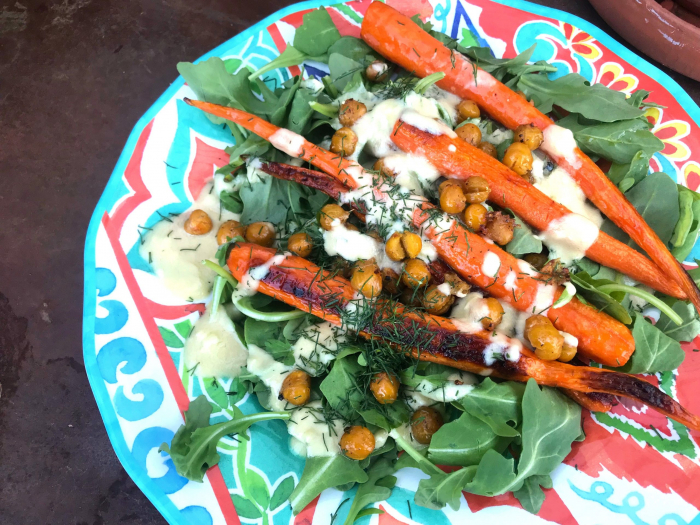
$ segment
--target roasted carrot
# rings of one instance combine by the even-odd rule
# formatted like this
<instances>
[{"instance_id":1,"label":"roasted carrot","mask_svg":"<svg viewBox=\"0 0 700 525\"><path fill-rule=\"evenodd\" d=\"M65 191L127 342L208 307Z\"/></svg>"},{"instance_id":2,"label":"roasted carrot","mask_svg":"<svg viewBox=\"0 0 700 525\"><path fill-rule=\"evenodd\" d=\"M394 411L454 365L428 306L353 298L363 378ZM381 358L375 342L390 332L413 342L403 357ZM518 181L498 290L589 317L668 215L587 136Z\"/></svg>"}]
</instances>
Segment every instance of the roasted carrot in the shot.
<instances>
[{"instance_id":1,"label":"roasted carrot","mask_svg":"<svg viewBox=\"0 0 700 525\"><path fill-rule=\"evenodd\" d=\"M449 49L395 9L381 2L373 2L368 8L361 27L361 36L374 50L418 76L423 77L441 71L446 76L436 85L463 98L472 99L492 117L510 129L525 124L533 124L545 132L544 151L569 172L588 198L608 217L640 246L669 278L676 282L696 308L700 312L700 291L692 279L636 210L593 161L578 148L564 151L560 142L556 140L561 128L552 128L549 141L547 128L555 125L553 121L534 107L525 99L475 65L464 56Z\"/></svg>"},{"instance_id":2,"label":"roasted carrot","mask_svg":"<svg viewBox=\"0 0 700 525\"><path fill-rule=\"evenodd\" d=\"M592 412L609 412L617 403L613 395L595 392L591 393L585 393L567 389L562 389L563 393L580 405Z\"/></svg>"},{"instance_id":3,"label":"roasted carrot","mask_svg":"<svg viewBox=\"0 0 700 525\"><path fill-rule=\"evenodd\" d=\"M454 221L445 222L449 227L433 227L446 217L427 201L416 199L412 220L415 227L421 228L432 242L441 258L463 278L485 290L490 294L510 304L517 310L533 313L546 313L558 329L574 335L579 341L579 354L609 366L623 366L634 351L634 341L630 332L625 326L607 315L581 303L575 298L562 308L552 309L550 304L563 293L563 288L547 284L548 278L537 273L528 265ZM358 188L357 180L372 180L360 166L312 144L306 147L304 138L236 109L193 101L187 102L211 113L229 119L256 133L262 132L271 138L276 133L285 139L276 142L284 149L289 140L298 143L293 152L300 151L301 156L349 188ZM498 258L498 266L491 271L485 266L486 259ZM374 187L370 190L379 201L386 197L380 188ZM310 170L303 176L310 176L314 173Z\"/></svg>"},{"instance_id":4,"label":"roasted carrot","mask_svg":"<svg viewBox=\"0 0 700 525\"><path fill-rule=\"evenodd\" d=\"M502 163L460 138L432 134L400 121L395 127L391 137L392 141L405 152L423 156L442 173L452 178L465 179L477 175L487 179L491 190L489 200L499 206L510 209L525 222L540 231L546 230L552 222L560 219L572 213L565 207L554 201ZM668 277L651 261L640 253L603 232L599 232L596 240L585 252L589 258L603 265L614 269L656 290L680 299L687 299L686 295L676 282Z\"/></svg>"},{"instance_id":5,"label":"roasted carrot","mask_svg":"<svg viewBox=\"0 0 700 525\"><path fill-rule=\"evenodd\" d=\"M228 266L233 276L242 282L249 282L250 269L266 264L270 266L265 276L257 282L257 291L338 325L344 325L368 338L380 338L400 351L407 349L419 359L442 364L470 372L490 374L501 378L524 382L533 377L541 385L568 389L583 393L598 392L627 397L641 402L692 429L700 430L700 419L651 384L637 377L604 369L538 360L530 350L522 349L518 359L496 360L487 364L487 347L494 342L488 332L462 333L452 321L445 318L407 310L395 303L380 301L367 305L359 301L349 281L327 271L302 258L290 255L276 264L269 264L277 252L273 249L245 243L233 245L227 260ZM499 340L504 350L521 347L520 343L503 338Z\"/></svg>"}]
</instances>

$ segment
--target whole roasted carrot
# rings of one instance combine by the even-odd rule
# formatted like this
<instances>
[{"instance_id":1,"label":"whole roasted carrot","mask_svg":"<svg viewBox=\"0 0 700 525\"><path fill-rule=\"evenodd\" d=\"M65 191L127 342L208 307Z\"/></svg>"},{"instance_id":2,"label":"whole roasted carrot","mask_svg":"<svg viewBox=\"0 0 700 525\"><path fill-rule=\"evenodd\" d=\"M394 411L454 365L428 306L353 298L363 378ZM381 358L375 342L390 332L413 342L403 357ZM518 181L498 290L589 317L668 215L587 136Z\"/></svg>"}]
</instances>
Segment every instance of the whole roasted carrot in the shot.
<instances>
[{"instance_id":1,"label":"whole roasted carrot","mask_svg":"<svg viewBox=\"0 0 700 525\"><path fill-rule=\"evenodd\" d=\"M621 323L589 306L584 305L574 298L565 306L555 309L549 307L563 293L563 287L548 284L549 277L538 274L532 267L450 219L424 199L402 197L404 204L407 200L415 206L411 219L415 227L423 230L432 242L441 258L463 278L523 312L546 313L558 329L574 335L578 339L580 354L608 366L623 366L634 352L634 341L630 331ZM236 109L188 100L189 104L199 107L205 111L233 121L271 141L277 147L291 155L295 153L350 188L358 188L358 181L373 185L374 178L357 165L306 141L298 135L270 124L263 120ZM364 189L372 193L376 202L388 198L378 186ZM312 176L313 171L301 174L300 179ZM328 181L318 181L320 187ZM387 200L387 207L393 206Z\"/></svg>"},{"instance_id":2,"label":"whole roasted carrot","mask_svg":"<svg viewBox=\"0 0 700 525\"><path fill-rule=\"evenodd\" d=\"M460 138L432 134L400 121L395 127L391 137L392 141L405 152L423 156L442 173L452 178L465 179L477 175L488 180L491 191L489 200L499 206L509 208L524 221L540 231L546 230L553 221L559 220L571 213L566 207L554 201L502 163ZM656 290L681 299L687 299L686 295L677 283L668 277L652 262L637 251L602 232L598 232L595 239L586 251L586 255L596 262L614 269Z\"/></svg>"},{"instance_id":3,"label":"whole roasted carrot","mask_svg":"<svg viewBox=\"0 0 700 525\"><path fill-rule=\"evenodd\" d=\"M406 310L400 305L388 301L369 304L358 298L348 280L327 271L302 258L290 255L276 264L269 263L276 254L275 249L244 243L234 245L228 257L227 264L233 276L243 283L251 283L249 270L267 264L268 271L260 280L253 283L258 291L337 325L344 325L366 337L379 337L402 352L408 350L420 359L475 373L488 373L501 378L524 382L533 377L541 385L563 388L583 393L600 392L634 399L695 430L700 430L700 419L651 384L634 376L592 367L574 366L564 363L540 360L518 342L502 338L494 341L488 332L462 333L450 319ZM508 357L489 361L490 352L484 351L496 341Z\"/></svg>"},{"instance_id":4,"label":"whole roasted carrot","mask_svg":"<svg viewBox=\"0 0 700 525\"><path fill-rule=\"evenodd\" d=\"M522 97L478 67L461 54L450 50L408 18L384 3L374 2L369 7L362 23L361 37L377 52L420 77L439 72L446 73L438 86L463 98L472 99L492 117L511 129L524 124L533 124L544 131L545 140L542 149L573 177L588 198L608 217L640 246L669 278L676 282L696 308L700 312L700 291L691 278L637 211L593 161L578 148L570 132L561 128Z\"/></svg>"}]
</instances>

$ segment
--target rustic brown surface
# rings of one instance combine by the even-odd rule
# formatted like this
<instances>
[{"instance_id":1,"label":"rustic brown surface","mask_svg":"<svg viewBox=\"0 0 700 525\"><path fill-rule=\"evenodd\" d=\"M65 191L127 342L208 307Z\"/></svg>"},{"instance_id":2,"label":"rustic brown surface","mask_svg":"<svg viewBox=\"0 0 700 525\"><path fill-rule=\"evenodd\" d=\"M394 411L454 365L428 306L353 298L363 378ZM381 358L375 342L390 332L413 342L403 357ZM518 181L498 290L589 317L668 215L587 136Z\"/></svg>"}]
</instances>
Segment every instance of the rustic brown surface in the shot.
<instances>
[{"instance_id":1,"label":"rustic brown surface","mask_svg":"<svg viewBox=\"0 0 700 525\"><path fill-rule=\"evenodd\" d=\"M0 338L0 524L106 525L111 524L162 524L164 520L124 472L112 450L85 375L81 339L84 238L89 218L133 125L176 76L175 65L178 60L192 60L286 4L279 0L140 0L3 0L0 5L0 168L3 184L0 194ZM573 12L613 34L584 0L537 0L541 4ZM671 74L696 100L700 100L700 84Z\"/></svg>"}]
</instances>

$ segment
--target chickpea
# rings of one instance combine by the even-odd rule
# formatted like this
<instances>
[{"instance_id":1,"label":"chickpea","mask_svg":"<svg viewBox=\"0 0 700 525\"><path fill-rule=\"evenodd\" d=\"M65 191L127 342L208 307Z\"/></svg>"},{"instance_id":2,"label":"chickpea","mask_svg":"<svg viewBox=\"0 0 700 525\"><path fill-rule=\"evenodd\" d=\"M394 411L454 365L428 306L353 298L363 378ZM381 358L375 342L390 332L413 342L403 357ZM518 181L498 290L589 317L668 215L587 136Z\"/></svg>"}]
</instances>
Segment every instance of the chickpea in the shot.
<instances>
[{"instance_id":1,"label":"chickpea","mask_svg":"<svg viewBox=\"0 0 700 525\"><path fill-rule=\"evenodd\" d=\"M453 214L460 213L463 211L466 205L466 198L460 185L452 184L444 187L444 189L440 195L440 208L447 213Z\"/></svg>"},{"instance_id":2,"label":"chickpea","mask_svg":"<svg viewBox=\"0 0 700 525\"><path fill-rule=\"evenodd\" d=\"M534 107L534 100L528 100L528 98L526 94L521 90L516 91L516 93L530 103L530 105L533 105Z\"/></svg>"},{"instance_id":3,"label":"chickpea","mask_svg":"<svg viewBox=\"0 0 700 525\"><path fill-rule=\"evenodd\" d=\"M207 213L200 209L194 209L191 213L188 219L185 221L184 228L187 233L191 235L203 235L211 231L213 224L211 219Z\"/></svg>"},{"instance_id":4,"label":"chickpea","mask_svg":"<svg viewBox=\"0 0 700 525\"><path fill-rule=\"evenodd\" d=\"M448 283L451 287L452 295L459 296L464 296L469 292L471 288L469 284L465 282L456 274L451 272L444 275L444 282Z\"/></svg>"},{"instance_id":5,"label":"chickpea","mask_svg":"<svg viewBox=\"0 0 700 525\"><path fill-rule=\"evenodd\" d=\"M488 331L493 331L502 321L504 313L503 307L497 299L490 297L485 299L484 298L485 305L488 309L488 314L480 320L483 328Z\"/></svg>"},{"instance_id":6,"label":"chickpea","mask_svg":"<svg viewBox=\"0 0 700 525\"><path fill-rule=\"evenodd\" d=\"M422 250L422 240L420 236L412 232L406 231L401 234L401 243L406 253L406 256L410 258L416 258Z\"/></svg>"},{"instance_id":7,"label":"chickpea","mask_svg":"<svg viewBox=\"0 0 700 525\"><path fill-rule=\"evenodd\" d=\"M323 206L319 213L317 218L322 229L329 231L332 229L334 220L339 220L340 224L344 224L350 216L350 213L337 204L328 204Z\"/></svg>"},{"instance_id":8,"label":"chickpea","mask_svg":"<svg viewBox=\"0 0 700 525\"><path fill-rule=\"evenodd\" d=\"M342 156L348 156L353 154L357 145L358 139L357 135L355 134L353 130L347 127L342 127L333 134L331 142L330 150Z\"/></svg>"},{"instance_id":9,"label":"chickpea","mask_svg":"<svg viewBox=\"0 0 700 525\"><path fill-rule=\"evenodd\" d=\"M536 269L541 270L544 266L547 263L548 259L547 255L541 253L539 254L528 254L523 257L523 259Z\"/></svg>"},{"instance_id":10,"label":"chickpea","mask_svg":"<svg viewBox=\"0 0 700 525\"><path fill-rule=\"evenodd\" d=\"M384 159L378 159L373 166L373 170L378 172L386 177L392 178L396 176L395 172L386 166Z\"/></svg>"},{"instance_id":11,"label":"chickpea","mask_svg":"<svg viewBox=\"0 0 700 525\"><path fill-rule=\"evenodd\" d=\"M311 254L313 247L312 239L306 232L297 232L290 236L288 240L288 249L294 254L301 257L307 257Z\"/></svg>"},{"instance_id":12,"label":"chickpea","mask_svg":"<svg viewBox=\"0 0 700 525\"><path fill-rule=\"evenodd\" d=\"M565 342L562 347L562 350L558 360L562 362L569 362L576 356L577 352L577 347L570 345Z\"/></svg>"},{"instance_id":13,"label":"chickpea","mask_svg":"<svg viewBox=\"0 0 700 525\"><path fill-rule=\"evenodd\" d=\"M497 151L496 146L488 142L484 141L483 141L478 144L477 148L484 152L485 153L494 158L497 158Z\"/></svg>"},{"instance_id":14,"label":"chickpea","mask_svg":"<svg viewBox=\"0 0 700 525\"><path fill-rule=\"evenodd\" d=\"M380 82L386 78L388 70L388 66L384 61L376 60L369 65L366 69L365 72L367 79L373 82Z\"/></svg>"},{"instance_id":15,"label":"chickpea","mask_svg":"<svg viewBox=\"0 0 700 525\"><path fill-rule=\"evenodd\" d=\"M309 374L301 370L294 370L287 375L283 382L280 396L292 405L299 406L303 405L309 400L311 392L311 382Z\"/></svg>"},{"instance_id":16,"label":"chickpea","mask_svg":"<svg viewBox=\"0 0 700 525\"><path fill-rule=\"evenodd\" d=\"M418 307L422 305L421 300L421 294L420 292L409 287L405 287L401 292L399 299L400 299L400 302L407 306Z\"/></svg>"},{"instance_id":17,"label":"chickpea","mask_svg":"<svg viewBox=\"0 0 700 525\"><path fill-rule=\"evenodd\" d=\"M396 261L401 261L406 258L406 252L401 241L402 235L395 231L387 241L385 247L385 251L387 255L391 260Z\"/></svg>"},{"instance_id":18,"label":"chickpea","mask_svg":"<svg viewBox=\"0 0 700 525\"><path fill-rule=\"evenodd\" d=\"M490 187L486 179L479 176L473 176L466 180L464 193L466 198L466 202L470 204L476 204L485 202L490 194Z\"/></svg>"},{"instance_id":19,"label":"chickpea","mask_svg":"<svg viewBox=\"0 0 700 525\"><path fill-rule=\"evenodd\" d=\"M359 228L353 224L348 222L348 223L345 224L345 228L350 231L359 231Z\"/></svg>"},{"instance_id":20,"label":"chickpea","mask_svg":"<svg viewBox=\"0 0 700 525\"><path fill-rule=\"evenodd\" d=\"M218 246L226 243L238 236L245 237L246 226L241 225L237 220L230 220L221 224L216 237Z\"/></svg>"},{"instance_id":21,"label":"chickpea","mask_svg":"<svg viewBox=\"0 0 700 525\"><path fill-rule=\"evenodd\" d=\"M464 216L466 225L473 231L479 231L486 222L487 210L482 204L471 204L466 208Z\"/></svg>"},{"instance_id":22,"label":"chickpea","mask_svg":"<svg viewBox=\"0 0 700 525\"><path fill-rule=\"evenodd\" d=\"M473 146L477 146L481 142L482 136L481 130L478 126L474 124L468 123L460 126L454 130L457 136Z\"/></svg>"},{"instance_id":23,"label":"chickpea","mask_svg":"<svg viewBox=\"0 0 700 525\"><path fill-rule=\"evenodd\" d=\"M478 106L473 100L463 99L457 106L458 117L462 121L468 119L476 118L480 117L480 111Z\"/></svg>"},{"instance_id":24,"label":"chickpea","mask_svg":"<svg viewBox=\"0 0 700 525\"><path fill-rule=\"evenodd\" d=\"M391 404L395 402L397 398L400 384L397 378L392 373L391 375L385 372L380 372L375 374L370 384L370 389L376 400L381 404Z\"/></svg>"},{"instance_id":25,"label":"chickpea","mask_svg":"<svg viewBox=\"0 0 700 525\"><path fill-rule=\"evenodd\" d=\"M399 274L394 270L390 268L384 268L380 271L382 279L382 288L386 291L391 294L396 294L400 292L402 287L401 279Z\"/></svg>"},{"instance_id":26,"label":"chickpea","mask_svg":"<svg viewBox=\"0 0 700 525\"><path fill-rule=\"evenodd\" d=\"M564 342L564 338L547 317L540 315L536 315L527 319L525 326L525 335L535 349L535 353L537 357L543 360L555 360L560 358Z\"/></svg>"},{"instance_id":27,"label":"chickpea","mask_svg":"<svg viewBox=\"0 0 700 525\"><path fill-rule=\"evenodd\" d=\"M437 315L441 315L448 311L456 299L451 295L445 295L440 291L436 285L430 285L423 296L422 301L423 306L430 314Z\"/></svg>"},{"instance_id":28,"label":"chickpea","mask_svg":"<svg viewBox=\"0 0 700 525\"><path fill-rule=\"evenodd\" d=\"M526 145L530 150L534 150L540 147L544 139L542 130L532 124L527 124L525 125L521 125L517 127L514 133L514 137L517 141Z\"/></svg>"},{"instance_id":29,"label":"chickpea","mask_svg":"<svg viewBox=\"0 0 700 525\"><path fill-rule=\"evenodd\" d=\"M274 226L268 222L257 222L247 225L245 237L247 241L267 247L272 246L275 240L276 234Z\"/></svg>"},{"instance_id":30,"label":"chickpea","mask_svg":"<svg viewBox=\"0 0 700 525\"><path fill-rule=\"evenodd\" d=\"M445 189L451 186L456 186L463 189L463 184L461 180L449 179L447 179L440 183L438 190L438 194L442 194Z\"/></svg>"},{"instance_id":31,"label":"chickpea","mask_svg":"<svg viewBox=\"0 0 700 525\"><path fill-rule=\"evenodd\" d=\"M514 233L514 229L516 224L513 218L501 212L490 212L486 214L486 223L482 226L481 231L496 243L500 245L506 245L513 239Z\"/></svg>"},{"instance_id":32,"label":"chickpea","mask_svg":"<svg viewBox=\"0 0 700 525\"><path fill-rule=\"evenodd\" d=\"M433 435L440 429L443 424L443 417L437 410L431 407L421 407L414 412L411 418L411 430L414 438L420 443L425 445L430 444Z\"/></svg>"},{"instance_id":33,"label":"chickpea","mask_svg":"<svg viewBox=\"0 0 700 525\"><path fill-rule=\"evenodd\" d=\"M533 161L532 153L526 145L520 142L514 142L507 148L502 162L520 176L525 176L529 174L532 169Z\"/></svg>"},{"instance_id":34,"label":"chickpea","mask_svg":"<svg viewBox=\"0 0 700 525\"><path fill-rule=\"evenodd\" d=\"M351 283L354 289L358 291L366 297L370 298L378 296L382 290L382 278L379 269L375 263L365 263L357 266L352 270Z\"/></svg>"},{"instance_id":35,"label":"chickpea","mask_svg":"<svg viewBox=\"0 0 700 525\"><path fill-rule=\"evenodd\" d=\"M404 266L404 270L401 277L403 283L410 288L416 288L424 286L429 283L431 275L427 266L424 262L418 259L409 259Z\"/></svg>"},{"instance_id":36,"label":"chickpea","mask_svg":"<svg viewBox=\"0 0 700 525\"><path fill-rule=\"evenodd\" d=\"M349 127L353 125L363 116L367 113L367 109L366 105L353 99L348 99L340 105L339 112L339 121L342 126Z\"/></svg>"},{"instance_id":37,"label":"chickpea","mask_svg":"<svg viewBox=\"0 0 700 525\"><path fill-rule=\"evenodd\" d=\"M341 450L346 457L356 460L362 460L368 457L374 451L375 443L375 438L371 431L367 428L362 426L357 425L346 429L340 440L340 446Z\"/></svg>"}]
</instances>

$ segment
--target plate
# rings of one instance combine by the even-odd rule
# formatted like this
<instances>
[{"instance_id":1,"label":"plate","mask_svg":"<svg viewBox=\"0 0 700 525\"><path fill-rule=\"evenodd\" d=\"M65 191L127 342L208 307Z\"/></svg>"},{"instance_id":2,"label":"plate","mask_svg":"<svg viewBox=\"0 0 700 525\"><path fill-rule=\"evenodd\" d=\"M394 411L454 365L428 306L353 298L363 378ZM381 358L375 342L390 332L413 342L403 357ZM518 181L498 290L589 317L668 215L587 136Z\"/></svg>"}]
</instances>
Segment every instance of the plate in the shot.
<instances>
[{"instance_id":1,"label":"plate","mask_svg":"<svg viewBox=\"0 0 700 525\"><path fill-rule=\"evenodd\" d=\"M160 444L171 440L191 399L203 393L219 408L213 419L226 420L229 400L248 413L262 409L253 397L221 399L211 385L183 368L183 342L205 305L179 301L163 289L138 251L144 232L155 223L188 208L218 167L229 162L223 148L232 143L231 135L181 100L192 92L179 77L136 124L92 216L86 240L83 344L86 370L112 445L127 472L171 524L328 524L342 501L353 494L328 489L295 518L285 498L298 480L305 461L290 452L285 425L276 420L253 427L250 441L223 440L219 447L221 463L209 471L202 484L179 477L170 459L157 451ZM363 522L382 525L421 523L438 525L516 520L520 523L653 524L700 524L700 438L654 412L621 403L610 414L584 414L585 443L576 443L571 453L553 474L553 485L538 516L525 512L511 495L489 498L465 495L458 510L430 511L412 503L420 472L404 468L390 499L377 505L384 513L363 518ZM662 171L694 190L700 185L700 109L673 80L590 24L566 13L516 0L386 0L407 15L430 18L436 28L470 45L489 45L497 56L512 56L538 43L534 60L545 59L559 66L560 75L571 71L625 93L641 88L651 91L653 100L666 108L648 108L654 134L666 145L652 160L652 170ZM277 56L291 40L306 11L324 4L342 33L359 37L360 24L370 2L363 0L339 4L314 1L286 7L201 57L221 56L231 71L244 67L255 70ZM689 351L699 345L688 344L686 360L678 371L648 377L694 412L700 414L700 355ZM280 83L299 72L298 67L269 73ZM310 64L305 71L323 76L323 66ZM342 523L348 504L339 510L335 523ZM700 258L700 246L696 246L689 259Z\"/></svg>"}]
</instances>

